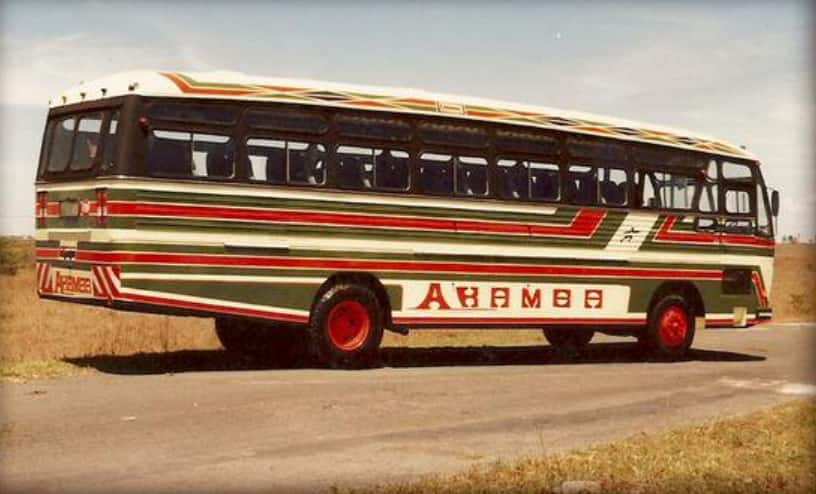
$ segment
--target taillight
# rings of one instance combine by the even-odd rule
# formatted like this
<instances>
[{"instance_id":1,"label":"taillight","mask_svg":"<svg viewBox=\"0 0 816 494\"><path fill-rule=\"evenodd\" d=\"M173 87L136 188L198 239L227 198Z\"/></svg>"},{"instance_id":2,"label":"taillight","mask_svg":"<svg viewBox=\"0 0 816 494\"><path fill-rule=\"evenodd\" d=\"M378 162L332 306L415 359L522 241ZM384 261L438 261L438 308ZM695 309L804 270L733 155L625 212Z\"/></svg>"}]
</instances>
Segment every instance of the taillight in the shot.
<instances>
[{"instance_id":1,"label":"taillight","mask_svg":"<svg viewBox=\"0 0 816 494\"><path fill-rule=\"evenodd\" d=\"M107 189L96 189L97 209L97 225L102 227L106 226L107 220Z\"/></svg>"},{"instance_id":2,"label":"taillight","mask_svg":"<svg viewBox=\"0 0 816 494\"><path fill-rule=\"evenodd\" d=\"M43 191L37 193L36 216L37 227L43 228L47 226L47 209L48 205L47 192Z\"/></svg>"}]
</instances>

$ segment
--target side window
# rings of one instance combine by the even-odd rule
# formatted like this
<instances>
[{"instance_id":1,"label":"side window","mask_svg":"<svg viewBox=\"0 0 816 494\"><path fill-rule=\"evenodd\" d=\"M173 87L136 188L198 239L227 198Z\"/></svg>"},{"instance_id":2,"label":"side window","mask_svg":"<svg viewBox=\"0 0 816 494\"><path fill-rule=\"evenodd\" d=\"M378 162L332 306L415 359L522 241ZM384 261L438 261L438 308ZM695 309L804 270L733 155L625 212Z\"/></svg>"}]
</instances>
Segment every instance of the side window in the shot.
<instances>
[{"instance_id":1,"label":"side window","mask_svg":"<svg viewBox=\"0 0 816 494\"><path fill-rule=\"evenodd\" d=\"M384 190L403 191L407 190L410 186L410 174L411 168L409 155L407 152L398 150L380 150L375 155L375 184L376 188Z\"/></svg>"},{"instance_id":2,"label":"side window","mask_svg":"<svg viewBox=\"0 0 816 494\"><path fill-rule=\"evenodd\" d=\"M701 185L701 191L698 209L704 213L714 213L718 212L718 178L717 165L716 161L711 160L705 172L705 176L704 181Z\"/></svg>"},{"instance_id":3,"label":"side window","mask_svg":"<svg viewBox=\"0 0 816 494\"><path fill-rule=\"evenodd\" d=\"M772 231L768 207L766 199L766 191L761 185L757 185L756 195L757 193L757 229L759 234L767 236L771 236Z\"/></svg>"},{"instance_id":4,"label":"side window","mask_svg":"<svg viewBox=\"0 0 816 494\"><path fill-rule=\"evenodd\" d=\"M471 157L463 156L455 158L456 172L456 192L461 195L470 196L483 196L487 194L488 190L487 172L488 168L486 159L481 157Z\"/></svg>"},{"instance_id":5,"label":"side window","mask_svg":"<svg viewBox=\"0 0 816 494\"><path fill-rule=\"evenodd\" d=\"M568 169L567 180L565 186L565 194L574 204L588 205L597 203L597 180L596 169L590 166L576 165L571 165Z\"/></svg>"},{"instance_id":6,"label":"side window","mask_svg":"<svg viewBox=\"0 0 816 494\"><path fill-rule=\"evenodd\" d=\"M656 209L660 207L660 205L654 186L652 175L648 173L641 172L639 175L642 183L641 207L651 209Z\"/></svg>"},{"instance_id":7,"label":"side window","mask_svg":"<svg viewBox=\"0 0 816 494\"><path fill-rule=\"evenodd\" d=\"M374 162L375 150L371 148L358 147L352 146L338 146L337 151L338 160L336 174L337 185L342 188L357 189L372 189L374 186Z\"/></svg>"},{"instance_id":8,"label":"side window","mask_svg":"<svg viewBox=\"0 0 816 494\"><path fill-rule=\"evenodd\" d=\"M741 164L726 161L722 163L722 175L725 180L736 180L740 181L745 180L750 180L752 177L752 172L750 167L744 164Z\"/></svg>"},{"instance_id":9,"label":"side window","mask_svg":"<svg viewBox=\"0 0 816 494\"><path fill-rule=\"evenodd\" d=\"M560 198L560 180L559 167L557 164L538 162L528 162L530 177L530 198L539 201L558 201Z\"/></svg>"},{"instance_id":10,"label":"side window","mask_svg":"<svg viewBox=\"0 0 816 494\"><path fill-rule=\"evenodd\" d=\"M52 135L49 151L47 169L50 172L60 172L66 169L70 157L72 141L76 122L74 117L66 117L57 121L53 128L53 137Z\"/></svg>"},{"instance_id":11,"label":"side window","mask_svg":"<svg viewBox=\"0 0 816 494\"><path fill-rule=\"evenodd\" d=\"M603 167L599 171L600 188L602 203L608 205L622 206L627 204L627 196L628 188L626 171L622 169Z\"/></svg>"},{"instance_id":12,"label":"side window","mask_svg":"<svg viewBox=\"0 0 816 494\"><path fill-rule=\"evenodd\" d=\"M71 162L70 167L71 170L86 170L91 168L100 152L101 138L101 131L103 116L102 112L83 116L79 118L75 135Z\"/></svg>"},{"instance_id":13,"label":"side window","mask_svg":"<svg viewBox=\"0 0 816 494\"><path fill-rule=\"evenodd\" d=\"M297 110L286 110L282 109L272 110L249 109L246 113L246 122L252 128L278 130L284 131L319 135L325 133L329 129L328 121L320 113Z\"/></svg>"},{"instance_id":14,"label":"side window","mask_svg":"<svg viewBox=\"0 0 816 494\"><path fill-rule=\"evenodd\" d=\"M148 174L155 175L188 176L192 175L191 148L190 144L192 135L187 132L160 130L153 130L147 139L146 166Z\"/></svg>"},{"instance_id":15,"label":"side window","mask_svg":"<svg viewBox=\"0 0 816 494\"><path fill-rule=\"evenodd\" d=\"M118 130L119 112L114 110L111 115L108 127L107 135L104 144L102 167L106 169L114 167L118 152Z\"/></svg>"},{"instance_id":16,"label":"side window","mask_svg":"<svg viewBox=\"0 0 816 494\"><path fill-rule=\"evenodd\" d=\"M484 129L477 127L470 127L441 124L426 122L421 122L418 127L419 136L424 143L431 144L469 147L474 148L479 148L486 147L489 143L489 137L487 133Z\"/></svg>"},{"instance_id":17,"label":"side window","mask_svg":"<svg viewBox=\"0 0 816 494\"><path fill-rule=\"evenodd\" d=\"M432 153L423 153L420 157L420 172L422 189L425 193L435 195L451 195L453 191L453 159L451 155Z\"/></svg>"},{"instance_id":18,"label":"side window","mask_svg":"<svg viewBox=\"0 0 816 494\"><path fill-rule=\"evenodd\" d=\"M322 144L299 142L287 142L288 172L288 180L290 183L307 185L321 185L325 183L326 175L326 153L325 148Z\"/></svg>"},{"instance_id":19,"label":"side window","mask_svg":"<svg viewBox=\"0 0 816 494\"><path fill-rule=\"evenodd\" d=\"M255 138L247 139L247 153L250 164L250 180L264 182L271 184L282 184L286 182L286 143L282 141Z\"/></svg>"},{"instance_id":20,"label":"side window","mask_svg":"<svg viewBox=\"0 0 816 494\"><path fill-rule=\"evenodd\" d=\"M732 214L748 215L752 213L750 193L746 190L740 189L726 189L725 200L726 212Z\"/></svg>"},{"instance_id":21,"label":"side window","mask_svg":"<svg viewBox=\"0 0 816 494\"><path fill-rule=\"evenodd\" d=\"M526 200L529 196L529 166L527 162L521 160L501 159L497 162L498 168L498 196L503 199Z\"/></svg>"},{"instance_id":22,"label":"side window","mask_svg":"<svg viewBox=\"0 0 816 494\"><path fill-rule=\"evenodd\" d=\"M690 176L673 174L661 172L654 172L652 175L656 189L657 196L659 197L659 203L663 208L672 209L688 210L692 209L694 199L697 188L697 180Z\"/></svg>"},{"instance_id":23,"label":"side window","mask_svg":"<svg viewBox=\"0 0 816 494\"><path fill-rule=\"evenodd\" d=\"M340 114L334 119L340 134L347 136L366 138L370 139L398 141L410 141L413 136L413 131L411 125L403 120L366 117Z\"/></svg>"},{"instance_id":24,"label":"side window","mask_svg":"<svg viewBox=\"0 0 816 494\"><path fill-rule=\"evenodd\" d=\"M233 142L230 136L209 134L194 133L192 136L192 148L193 176L198 177L225 178L232 177L234 172L234 159L235 155Z\"/></svg>"},{"instance_id":25,"label":"side window","mask_svg":"<svg viewBox=\"0 0 816 494\"><path fill-rule=\"evenodd\" d=\"M234 159L235 153L233 140L228 136L222 135L163 130L155 130L148 136L146 159L147 172L152 175L166 175L184 177L198 177L227 178L233 176L234 170Z\"/></svg>"}]
</instances>

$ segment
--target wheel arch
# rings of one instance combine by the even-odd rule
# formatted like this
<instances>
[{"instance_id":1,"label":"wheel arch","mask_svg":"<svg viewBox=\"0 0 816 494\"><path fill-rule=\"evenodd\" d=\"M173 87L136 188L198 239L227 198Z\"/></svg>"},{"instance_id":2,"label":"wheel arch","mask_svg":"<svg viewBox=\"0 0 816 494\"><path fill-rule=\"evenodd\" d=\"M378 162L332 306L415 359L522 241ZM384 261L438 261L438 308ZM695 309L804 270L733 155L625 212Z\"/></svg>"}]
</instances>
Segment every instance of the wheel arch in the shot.
<instances>
[{"instance_id":1,"label":"wheel arch","mask_svg":"<svg viewBox=\"0 0 816 494\"><path fill-rule=\"evenodd\" d=\"M333 274L327 278L317 291L313 299L310 311L310 320L315 306L325 292L335 285L344 283L353 284L367 285L374 291L383 316L383 326L389 329L392 325L392 307L390 298L384 286L378 278L370 273L364 272L339 272Z\"/></svg>"},{"instance_id":2,"label":"wheel arch","mask_svg":"<svg viewBox=\"0 0 816 494\"><path fill-rule=\"evenodd\" d=\"M650 300L647 313L647 318L651 315L653 308L665 297L669 295L680 295L688 302L694 312L694 317L705 317L705 305L699 289L695 284L689 281L684 281L670 281L662 283L653 294Z\"/></svg>"}]
</instances>

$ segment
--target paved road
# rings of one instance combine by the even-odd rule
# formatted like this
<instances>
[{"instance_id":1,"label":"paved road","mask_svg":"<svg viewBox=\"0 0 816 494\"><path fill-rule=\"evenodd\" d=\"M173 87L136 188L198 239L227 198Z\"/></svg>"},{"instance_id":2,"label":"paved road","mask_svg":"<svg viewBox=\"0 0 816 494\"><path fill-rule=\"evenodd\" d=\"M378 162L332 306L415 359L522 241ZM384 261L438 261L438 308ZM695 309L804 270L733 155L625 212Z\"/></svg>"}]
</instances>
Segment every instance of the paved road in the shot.
<instances>
[{"instance_id":1,"label":"paved road","mask_svg":"<svg viewBox=\"0 0 816 494\"><path fill-rule=\"evenodd\" d=\"M172 491L309 492L412 477L422 474L452 471L522 455L537 455L669 428L681 423L741 413L814 392L816 381L811 355L816 329L812 326L769 326L753 330L721 330L700 332L691 359L677 363L643 363L626 341L600 338L585 355L569 363L556 358L547 346L482 349L387 350L384 368L353 372L312 369L278 370L242 370L222 352L189 352L181 355L86 359L103 373L58 380L3 384L0 447L0 492L119 492ZM151 374L157 367L174 373Z\"/></svg>"}]
</instances>

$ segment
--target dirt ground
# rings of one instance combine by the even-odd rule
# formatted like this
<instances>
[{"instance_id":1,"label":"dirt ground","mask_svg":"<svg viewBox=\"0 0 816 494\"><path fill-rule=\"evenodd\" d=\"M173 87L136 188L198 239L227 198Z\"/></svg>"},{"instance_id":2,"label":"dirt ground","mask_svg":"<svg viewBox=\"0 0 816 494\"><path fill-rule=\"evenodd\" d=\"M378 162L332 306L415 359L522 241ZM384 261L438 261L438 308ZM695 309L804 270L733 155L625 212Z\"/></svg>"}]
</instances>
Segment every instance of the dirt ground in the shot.
<instances>
[{"instance_id":1,"label":"dirt ground","mask_svg":"<svg viewBox=\"0 0 816 494\"><path fill-rule=\"evenodd\" d=\"M35 274L33 269L23 268L14 275L0 275L0 363L82 357L92 355L125 355L143 352L165 352L185 349L200 350L220 348L210 320L120 312L38 299L35 292ZM813 295L816 291L816 245L779 245L777 249L772 299L776 322L816 321L816 303ZM460 346L537 344L543 342L541 332L532 330L514 331L416 331L407 337L386 333L384 346Z\"/></svg>"}]
</instances>

